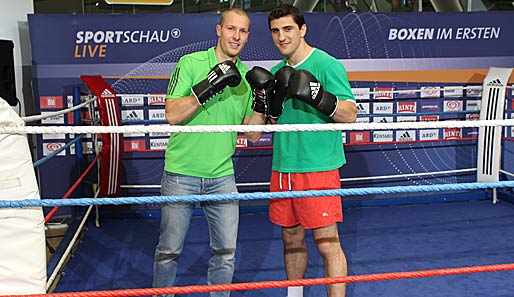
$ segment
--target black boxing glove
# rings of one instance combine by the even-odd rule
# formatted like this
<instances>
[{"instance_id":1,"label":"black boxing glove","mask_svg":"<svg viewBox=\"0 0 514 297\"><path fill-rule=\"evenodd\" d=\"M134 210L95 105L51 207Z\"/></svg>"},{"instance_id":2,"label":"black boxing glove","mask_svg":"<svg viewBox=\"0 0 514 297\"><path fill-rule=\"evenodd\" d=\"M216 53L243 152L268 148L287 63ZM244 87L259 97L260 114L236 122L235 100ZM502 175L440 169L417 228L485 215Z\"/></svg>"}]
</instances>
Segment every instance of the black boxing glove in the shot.
<instances>
[{"instance_id":1,"label":"black boxing glove","mask_svg":"<svg viewBox=\"0 0 514 297\"><path fill-rule=\"evenodd\" d=\"M295 71L294 67L288 66L284 66L278 70L275 74L275 90L274 95L270 97L269 106L269 115L271 119L276 120L279 118L282 113L283 107L283 103L287 97L287 91L290 77Z\"/></svg>"},{"instance_id":2,"label":"black boxing glove","mask_svg":"<svg viewBox=\"0 0 514 297\"><path fill-rule=\"evenodd\" d=\"M329 92L325 91L318 80L309 72L305 70L296 70L290 77L288 89L288 97L296 99L305 102L329 117L333 115L337 109L338 101L337 97Z\"/></svg>"},{"instance_id":3,"label":"black boxing glove","mask_svg":"<svg viewBox=\"0 0 514 297\"><path fill-rule=\"evenodd\" d=\"M234 87L238 85L241 80L241 76L235 65L232 61L228 60L218 64L212 68L210 72L208 73L207 78L192 87L192 93L196 98L200 105L203 105L210 99L215 95L223 91L226 86Z\"/></svg>"},{"instance_id":4,"label":"black boxing glove","mask_svg":"<svg viewBox=\"0 0 514 297\"><path fill-rule=\"evenodd\" d=\"M258 66L256 66L246 73L245 77L252 89L253 99L252 108L254 111L268 115L269 111L268 108L269 96L273 93L274 89L275 81L274 76L267 70Z\"/></svg>"}]
</instances>

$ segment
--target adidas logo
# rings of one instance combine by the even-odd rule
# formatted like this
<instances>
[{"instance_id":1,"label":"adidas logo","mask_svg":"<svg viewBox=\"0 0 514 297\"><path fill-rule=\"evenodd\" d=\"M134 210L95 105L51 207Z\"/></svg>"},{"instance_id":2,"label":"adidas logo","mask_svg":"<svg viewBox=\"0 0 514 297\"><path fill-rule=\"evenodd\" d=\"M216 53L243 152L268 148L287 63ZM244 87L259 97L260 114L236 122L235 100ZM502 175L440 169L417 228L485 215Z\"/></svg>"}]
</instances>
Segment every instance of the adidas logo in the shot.
<instances>
[{"instance_id":1,"label":"adidas logo","mask_svg":"<svg viewBox=\"0 0 514 297\"><path fill-rule=\"evenodd\" d=\"M399 136L400 141L409 140L413 139L412 138L409 132L407 131L404 132L404 133L400 135L400 138Z\"/></svg>"},{"instance_id":2,"label":"adidas logo","mask_svg":"<svg viewBox=\"0 0 514 297\"><path fill-rule=\"evenodd\" d=\"M386 119L385 117L379 120L381 121L378 122L383 123L388 123L387 117Z\"/></svg>"},{"instance_id":3,"label":"adidas logo","mask_svg":"<svg viewBox=\"0 0 514 297\"><path fill-rule=\"evenodd\" d=\"M126 120L139 120L139 118L136 112L134 111L133 111L127 115Z\"/></svg>"},{"instance_id":4,"label":"adidas logo","mask_svg":"<svg viewBox=\"0 0 514 297\"><path fill-rule=\"evenodd\" d=\"M496 79L487 83L487 86L499 87L503 87L505 85L499 80L501 79Z\"/></svg>"},{"instance_id":5,"label":"adidas logo","mask_svg":"<svg viewBox=\"0 0 514 297\"><path fill-rule=\"evenodd\" d=\"M310 82L311 94L313 100L316 99L317 96L319 92L320 88L321 87L319 82Z\"/></svg>"},{"instance_id":6,"label":"adidas logo","mask_svg":"<svg viewBox=\"0 0 514 297\"><path fill-rule=\"evenodd\" d=\"M214 72L216 71L212 71L208 74L207 78L210 83L218 77L216 73Z\"/></svg>"},{"instance_id":7,"label":"adidas logo","mask_svg":"<svg viewBox=\"0 0 514 297\"><path fill-rule=\"evenodd\" d=\"M225 64L221 64L220 66L219 64L219 67L223 73L224 74L226 74L230 68L231 67Z\"/></svg>"},{"instance_id":8,"label":"adidas logo","mask_svg":"<svg viewBox=\"0 0 514 297\"><path fill-rule=\"evenodd\" d=\"M102 97L114 97L114 94L107 89L104 89L101 94Z\"/></svg>"}]
</instances>

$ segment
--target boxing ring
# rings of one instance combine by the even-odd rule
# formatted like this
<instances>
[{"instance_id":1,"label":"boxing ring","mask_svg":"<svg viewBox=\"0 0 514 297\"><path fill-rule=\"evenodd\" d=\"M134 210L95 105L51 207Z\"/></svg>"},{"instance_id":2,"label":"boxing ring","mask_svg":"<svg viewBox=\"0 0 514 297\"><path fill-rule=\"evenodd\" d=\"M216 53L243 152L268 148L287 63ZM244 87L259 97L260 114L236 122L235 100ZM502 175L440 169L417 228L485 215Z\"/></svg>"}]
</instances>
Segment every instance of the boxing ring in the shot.
<instances>
[{"instance_id":1,"label":"boxing ring","mask_svg":"<svg viewBox=\"0 0 514 297\"><path fill-rule=\"evenodd\" d=\"M514 119L497 119L504 114L502 101L498 110L488 107L489 99L498 100L507 88L505 83L501 86L488 86L485 81L480 120L466 121L385 122L313 125L202 126L186 127L159 125L145 126L141 125L121 126L115 121L103 126L84 126L54 127L14 125L0 127L0 135L14 135L55 133L117 135L128 133L204 133L258 131L271 132L340 130L344 131L383 130L399 131L443 128L454 129L478 127L479 133L487 136L477 140L477 159L477 168L464 169L477 172L477 182L358 187L329 190L290 192L252 192L233 195L154 196L120 197L109 190L119 188L119 183L101 176L102 168L109 167L108 177L112 177L112 166L102 166L99 170L99 181L108 191L101 193L102 185L97 185L94 197L67 199L30 199L0 200L0 209L16 210L43 207L84 206L89 207L81 222L82 227L91 226L75 252L74 258L63 269L64 273L53 295L64 296L137 296L169 293L188 294L233 289L233 296L285 296L285 287L301 285L306 286L305 296L321 296L323 288L320 284L348 282L348 296L479 296L508 296L514 289L514 285L509 281L514 275L514 257L510 243L514 236L511 227L514 223L514 206L506 200L498 199L497 189L509 191L514 185L508 170L500 168L501 158L510 159L511 149L497 150L501 143L512 143L511 139L502 139L502 128L514 126ZM264 211L241 215L234 285L201 286L209 252L206 225L202 218L193 218L191 229L198 230L188 237L177 280L177 287L150 289L152 257L158 235L158 221L153 219L103 218L101 228L93 228L93 222L87 222L87 217L94 205L138 205L176 201L201 201L235 199L247 201L287 197L309 197L317 195L340 195L344 198L351 196L386 195L394 196L403 193L430 193L477 190L492 191L488 198L455 203L400 205L381 208L345 208L345 220L339 227L341 241L349 262L349 277L321 278L323 267L320 259L313 252L305 280L285 281L279 228L270 224ZM100 158L120 154L115 144L106 148ZM315 250L312 238L308 238L308 250ZM115 92L106 96L115 101ZM16 294L36 294L39 292L21 292ZM100 159L95 157L91 166Z\"/></svg>"}]
</instances>

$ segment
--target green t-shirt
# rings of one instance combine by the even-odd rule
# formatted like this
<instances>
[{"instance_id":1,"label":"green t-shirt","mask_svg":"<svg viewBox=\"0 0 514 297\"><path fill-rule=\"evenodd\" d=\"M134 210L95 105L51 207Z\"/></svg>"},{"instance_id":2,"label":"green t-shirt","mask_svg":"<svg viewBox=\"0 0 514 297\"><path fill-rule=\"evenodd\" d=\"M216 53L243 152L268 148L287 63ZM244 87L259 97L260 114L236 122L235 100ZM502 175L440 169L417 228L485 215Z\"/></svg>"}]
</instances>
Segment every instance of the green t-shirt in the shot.
<instances>
[{"instance_id":1,"label":"green t-shirt","mask_svg":"<svg viewBox=\"0 0 514 297\"><path fill-rule=\"evenodd\" d=\"M340 167L346 163L343 147L341 131L301 131L297 132L274 132L272 170L285 173L304 172L316 172L332 170ZM339 100L351 100L355 102L344 66L333 57L321 50L315 48L306 59L293 68L298 69L304 69L313 74L320 82L323 89L337 96ZM305 124L334 123L333 119L325 115L309 105L299 100L293 99L286 99L282 114L278 120L278 124ZM270 70L274 74L282 67L287 65L284 60Z\"/></svg>"},{"instance_id":2,"label":"green t-shirt","mask_svg":"<svg viewBox=\"0 0 514 297\"><path fill-rule=\"evenodd\" d=\"M207 178L214 178L229 175L234 173L232 158L235 149L237 132L213 133L204 133L172 133L167 146L165 158L165 170L174 173ZM252 101L250 88L244 77L248 69L238 58L236 65L243 79L239 85L233 88L227 86L221 94L214 96L201 107L187 120L179 124L188 126L199 125L237 125L243 122L244 117L252 114L251 105ZM171 76L167 92L166 101L191 95L191 88L198 83L206 78L208 73L218 62L215 54L214 46L206 51L197 52L183 56L177 64Z\"/></svg>"}]
</instances>

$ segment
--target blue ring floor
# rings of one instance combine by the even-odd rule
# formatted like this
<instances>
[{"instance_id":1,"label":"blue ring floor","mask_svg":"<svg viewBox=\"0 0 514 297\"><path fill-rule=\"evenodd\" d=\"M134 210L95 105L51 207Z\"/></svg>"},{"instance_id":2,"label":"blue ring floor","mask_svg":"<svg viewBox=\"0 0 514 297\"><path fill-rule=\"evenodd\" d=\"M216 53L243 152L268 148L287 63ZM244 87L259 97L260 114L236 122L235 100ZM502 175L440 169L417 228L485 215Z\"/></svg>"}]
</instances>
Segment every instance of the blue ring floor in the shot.
<instances>
[{"instance_id":1,"label":"blue ring floor","mask_svg":"<svg viewBox=\"0 0 514 297\"><path fill-rule=\"evenodd\" d=\"M501 201L494 205L489 199L476 201L344 209L344 223L339 224L340 237L348 262L350 275L435 269L481 265L514 263L514 204ZM111 218L101 218L101 227L97 228L91 220L83 239L67 266L55 292L106 290L152 287L152 260L159 233L159 219ZM514 271L498 272L348 284L347 296L413 297L418 296L434 297L463 296L514 297ZM285 279L280 228L269 222L267 213L241 214L234 283ZM210 255L207 225L204 217L193 217L183 254L180 260L177 281L178 286L206 284L207 263ZM308 231L309 264L306 274L307 278L323 277L323 265ZM257 291L234 291L230 296L286 296L286 289L265 289ZM304 296L326 296L324 286L305 287ZM204 293L180 296L209 296Z\"/></svg>"}]
</instances>

